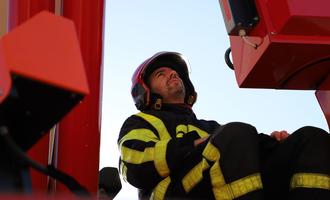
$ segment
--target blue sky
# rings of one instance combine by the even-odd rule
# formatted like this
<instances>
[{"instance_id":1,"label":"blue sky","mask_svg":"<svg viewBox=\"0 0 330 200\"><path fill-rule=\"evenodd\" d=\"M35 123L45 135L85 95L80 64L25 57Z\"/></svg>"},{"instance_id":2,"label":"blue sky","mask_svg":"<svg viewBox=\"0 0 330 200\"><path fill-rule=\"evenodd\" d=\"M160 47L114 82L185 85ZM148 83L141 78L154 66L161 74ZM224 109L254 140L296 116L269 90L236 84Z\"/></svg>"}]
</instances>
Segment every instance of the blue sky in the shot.
<instances>
[{"instance_id":1,"label":"blue sky","mask_svg":"<svg viewBox=\"0 0 330 200\"><path fill-rule=\"evenodd\" d=\"M116 142L120 128L126 118L137 112L130 94L131 78L134 71L145 59L160 51L176 51L185 55L188 59L191 66L191 79L198 94L198 99L194 106L194 110L198 118L215 120L222 124L234 121L241 121L254 125L259 132L270 133L275 130L285 130L291 132L305 125L312 125L328 130L327 124L313 91L303 91L263 89L243 89L238 87L235 77L234 72L227 67L224 61L224 53L229 46L229 38L226 32L218 0L202 1L180 0L141 0L137 1L127 0L107 0L106 5L106 13L104 43L104 52L103 103L100 168L107 166L118 166L118 159L119 155ZM137 199L136 190L126 185L115 199Z\"/></svg>"}]
</instances>

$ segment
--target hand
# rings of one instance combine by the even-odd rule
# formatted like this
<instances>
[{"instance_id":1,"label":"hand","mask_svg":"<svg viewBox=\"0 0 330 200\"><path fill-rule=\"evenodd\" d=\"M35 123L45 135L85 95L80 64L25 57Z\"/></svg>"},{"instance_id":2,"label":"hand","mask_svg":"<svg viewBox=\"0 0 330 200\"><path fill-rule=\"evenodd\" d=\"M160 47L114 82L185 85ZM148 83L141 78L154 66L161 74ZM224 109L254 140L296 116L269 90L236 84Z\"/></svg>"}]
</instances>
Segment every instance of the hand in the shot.
<instances>
[{"instance_id":1,"label":"hand","mask_svg":"<svg viewBox=\"0 0 330 200\"><path fill-rule=\"evenodd\" d=\"M194 145L195 147L202 143L209 138L210 135L207 136L203 138L201 138L194 140Z\"/></svg>"},{"instance_id":2,"label":"hand","mask_svg":"<svg viewBox=\"0 0 330 200\"><path fill-rule=\"evenodd\" d=\"M285 139L289 136L289 133L287 131L283 130L281 131L275 131L270 134L270 136L274 138L278 141L281 141Z\"/></svg>"}]
</instances>

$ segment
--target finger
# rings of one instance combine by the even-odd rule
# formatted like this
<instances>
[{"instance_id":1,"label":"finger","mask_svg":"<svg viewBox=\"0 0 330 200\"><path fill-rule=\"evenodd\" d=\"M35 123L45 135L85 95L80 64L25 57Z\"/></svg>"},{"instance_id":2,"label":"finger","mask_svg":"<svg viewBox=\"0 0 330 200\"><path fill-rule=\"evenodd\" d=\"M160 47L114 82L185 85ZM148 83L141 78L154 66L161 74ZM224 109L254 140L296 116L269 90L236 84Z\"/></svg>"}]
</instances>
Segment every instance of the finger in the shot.
<instances>
[{"instance_id":1,"label":"finger","mask_svg":"<svg viewBox=\"0 0 330 200\"><path fill-rule=\"evenodd\" d=\"M280 132L278 131L273 131L271 134L271 136L274 136Z\"/></svg>"}]
</instances>

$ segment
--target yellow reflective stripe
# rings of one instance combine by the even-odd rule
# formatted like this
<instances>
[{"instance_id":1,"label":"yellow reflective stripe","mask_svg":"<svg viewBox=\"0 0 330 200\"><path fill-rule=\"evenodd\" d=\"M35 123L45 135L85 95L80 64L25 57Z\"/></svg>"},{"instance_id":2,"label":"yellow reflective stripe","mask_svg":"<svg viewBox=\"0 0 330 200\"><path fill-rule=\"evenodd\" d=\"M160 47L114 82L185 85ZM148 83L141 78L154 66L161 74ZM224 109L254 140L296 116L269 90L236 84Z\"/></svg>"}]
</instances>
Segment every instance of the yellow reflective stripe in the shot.
<instances>
[{"instance_id":1,"label":"yellow reflective stripe","mask_svg":"<svg viewBox=\"0 0 330 200\"><path fill-rule=\"evenodd\" d=\"M190 124L186 125L181 124L176 127L176 131L177 135L179 133L184 133L184 134L189 132L192 131L196 131L200 137L205 137L209 135L207 132L195 126Z\"/></svg>"},{"instance_id":2,"label":"yellow reflective stripe","mask_svg":"<svg viewBox=\"0 0 330 200\"><path fill-rule=\"evenodd\" d=\"M235 198L239 197L255 190L261 189L263 187L262 184L261 177L259 173L249 176L243 178L226 184L223 174L220 167L219 161L216 161L212 167L211 166L210 173L211 181L213 188L213 192L215 196L216 200L231 200Z\"/></svg>"},{"instance_id":3,"label":"yellow reflective stripe","mask_svg":"<svg viewBox=\"0 0 330 200\"><path fill-rule=\"evenodd\" d=\"M185 133L187 133L187 126L185 125L178 125L176 128L176 138L182 138Z\"/></svg>"},{"instance_id":4,"label":"yellow reflective stripe","mask_svg":"<svg viewBox=\"0 0 330 200\"><path fill-rule=\"evenodd\" d=\"M176 133L176 138L182 138L183 137L183 133L178 133L177 135Z\"/></svg>"},{"instance_id":5,"label":"yellow reflective stripe","mask_svg":"<svg viewBox=\"0 0 330 200\"><path fill-rule=\"evenodd\" d=\"M209 135L206 131L204 131L199 128L189 124L188 127L188 132L192 131L196 131L201 138L205 137Z\"/></svg>"},{"instance_id":6,"label":"yellow reflective stripe","mask_svg":"<svg viewBox=\"0 0 330 200\"><path fill-rule=\"evenodd\" d=\"M208 143L204 149L202 154L207 160L212 161L216 161L220 159L220 153L218 149L210 142L208 142Z\"/></svg>"},{"instance_id":7,"label":"yellow reflective stripe","mask_svg":"<svg viewBox=\"0 0 330 200\"><path fill-rule=\"evenodd\" d=\"M262 189L262 184L261 177L259 173L256 174L252 175L251 175L235 181L231 183L223 185L222 187L217 188L213 188L214 193L217 200L231 200L239 197L256 190Z\"/></svg>"},{"instance_id":8,"label":"yellow reflective stripe","mask_svg":"<svg viewBox=\"0 0 330 200\"><path fill-rule=\"evenodd\" d=\"M147 142L151 141L156 142L159 140L157 137L151 130L147 129L134 129L129 132L123 137L120 139L119 144L119 148L121 148L123 143L126 141L131 140L138 140L142 141Z\"/></svg>"},{"instance_id":9,"label":"yellow reflective stripe","mask_svg":"<svg viewBox=\"0 0 330 200\"><path fill-rule=\"evenodd\" d=\"M171 137L166 127L162 121L158 118L152 115L141 112L135 115L138 116L144 119L145 120L154 127L157 131L161 140L170 139Z\"/></svg>"},{"instance_id":10,"label":"yellow reflective stripe","mask_svg":"<svg viewBox=\"0 0 330 200\"><path fill-rule=\"evenodd\" d=\"M179 125L176 127L176 134L180 133L184 133L184 134L188 132L188 127L185 125L181 125L183 124Z\"/></svg>"},{"instance_id":11,"label":"yellow reflective stripe","mask_svg":"<svg viewBox=\"0 0 330 200\"><path fill-rule=\"evenodd\" d=\"M158 184L153 191L153 193L151 195L150 199L155 200L163 200L165 196L166 192L171 181L170 177L168 177L164 179L160 182Z\"/></svg>"},{"instance_id":12,"label":"yellow reflective stripe","mask_svg":"<svg viewBox=\"0 0 330 200\"><path fill-rule=\"evenodd\" d=\"M156 143L155 148L155 157L154 159L155 167L160 175L160 176L165 177L169 175L169 169L166 160L166 155L167 145L169 141L170 140L163 140L165 141L160 141Z\"/></svg>"},{"instance_id":13,"label":"yellow reflective stripe","mask_svg":"<svg viewBox=\"0 0 330 200\"><path fill-rule=\"evenodd\" d=\"M210 167L206 160L203 157L203 160L194 167L186 174L182 180L182 183L184 188L186 192L187 193L201 181L203 177L203 171L204 171Z\"/></svg>"},{"instance_id":14,"label":"yellow reflective stripe","mask_svg":"<svg viewBox=\"0 0 330 200\"><path fill-rule=\"evenodd\" d=\"M123 164L125 163L121 161L120 164L120 171L124 180L127 182L127 168L125 164Z\"/></svg>"},{"instance_id":15,"label":"yellow reflective stripe","mask_svg":"<svg viewBox=\"0 0 330 200\"><path fill-rule=\"evenodd\" d=\"M126 162L133 164L139 164L154 160L154 149L153 147L145 148L144 151L139 151L122 146L121 149L121 159Z\"/></svg>"},{"instance_id":16,"label":"yellow reflective stripe","mask_svg":"<svg viewBox=\"0 0 330 200\"><path fill-rule=\"evenodd\" d=\"M211 181L213 188L216 187L217 187L217 188L222 186L226 184L225 181L225 180L220 167L219 161L218 161L214 163L211 168L209 174L210 172Z\"/></svg>"},{"instance_id":17,"label":"yellow reflective stripe","mask_svg":"<svg viewBox=\"0 0 330 200\"><path fill-rule=\"evenodd\" d=\"M292 189L300 187L307 188L312 188L325 189L330 190L330 179L329 175L324 174L312 173L297 173L295 174L294 174L291 180L291 184L290 185Z\"/></svg>"},{"instance_id":18,"label":"yellow reflective stripe","mask_svg":"<svg viewBox=\"0 0 330 200\"><path fill-rule=\"evenodd\" d=\"M251 175L235 181L229 184L229 188L230 187L235 198L237 198L246 194L253 191L258 190L263 188L261 177L259 172L255 174Z\"/></svg>"}]
</instances>

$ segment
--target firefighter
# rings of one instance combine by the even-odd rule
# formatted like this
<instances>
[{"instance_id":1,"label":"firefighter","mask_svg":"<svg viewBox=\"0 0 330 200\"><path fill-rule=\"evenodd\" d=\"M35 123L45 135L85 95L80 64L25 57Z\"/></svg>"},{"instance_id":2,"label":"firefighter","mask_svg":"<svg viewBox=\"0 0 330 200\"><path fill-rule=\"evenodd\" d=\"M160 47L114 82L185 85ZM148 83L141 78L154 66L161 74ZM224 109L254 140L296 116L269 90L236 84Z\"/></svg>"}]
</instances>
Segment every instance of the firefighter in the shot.
<instances>
[{"instance_id":1,"label":"firefighter","mask_svg":"<svg viewBox=\"0 0 330 200\"><path fill-rule=\"evenodd\" d=\"M314 198L329 199L330 137L326 131L313 127L303 127L290 135L285 131L274 131L271 136L258 132L254 126L245 123L235 122L221 125L215 121L198 119L191 108L196 101L197 95L188 73L189 65L184 56L176 52L160 52L149 58L138 67L133 75L131 93L137 108L140 112L129 117L124 123L119 133L118 144L121 153L120 162L120 170L123 178L138 189L139 189L139 199L215 199L220 200L229 199L260 199L312 199L309 195Z\"/></svg>"}]
</instances>

